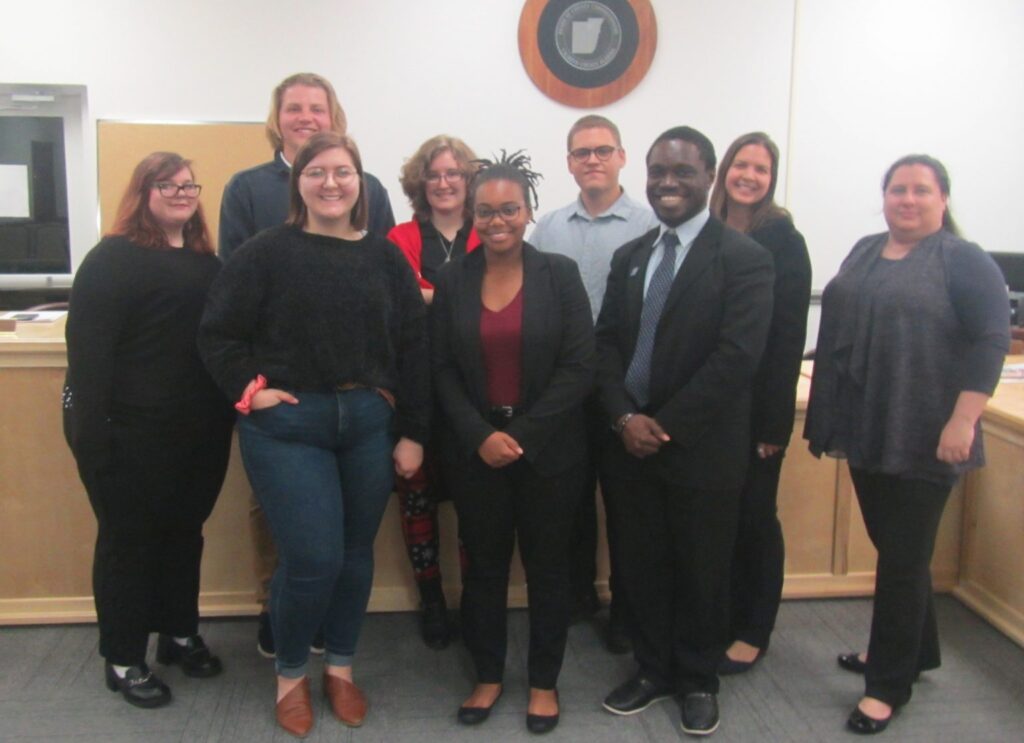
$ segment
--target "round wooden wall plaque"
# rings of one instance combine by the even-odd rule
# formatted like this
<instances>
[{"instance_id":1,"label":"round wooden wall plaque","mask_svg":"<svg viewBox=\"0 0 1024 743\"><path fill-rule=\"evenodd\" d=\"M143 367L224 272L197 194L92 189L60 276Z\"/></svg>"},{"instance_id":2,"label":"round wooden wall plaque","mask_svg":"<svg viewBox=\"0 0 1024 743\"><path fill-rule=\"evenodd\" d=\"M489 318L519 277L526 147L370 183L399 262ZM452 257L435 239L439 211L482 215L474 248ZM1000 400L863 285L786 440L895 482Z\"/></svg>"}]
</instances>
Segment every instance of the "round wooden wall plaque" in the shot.
<instances>
[{"instance_id":1,"label":"round wooden wall plaque","mask_svg":"<svg viewBox=\"0 0 1024 743\"><path fill-rule=\"evenodd\" d=\"M564 104L581 108L594 108L609 104L625 96L641 81L649 69L656 49L657 33L655 17L649 0L527 0L521 14L518 32L519 50L525 69L534 83L545 95Z\"/></svg>"}]
</instances>

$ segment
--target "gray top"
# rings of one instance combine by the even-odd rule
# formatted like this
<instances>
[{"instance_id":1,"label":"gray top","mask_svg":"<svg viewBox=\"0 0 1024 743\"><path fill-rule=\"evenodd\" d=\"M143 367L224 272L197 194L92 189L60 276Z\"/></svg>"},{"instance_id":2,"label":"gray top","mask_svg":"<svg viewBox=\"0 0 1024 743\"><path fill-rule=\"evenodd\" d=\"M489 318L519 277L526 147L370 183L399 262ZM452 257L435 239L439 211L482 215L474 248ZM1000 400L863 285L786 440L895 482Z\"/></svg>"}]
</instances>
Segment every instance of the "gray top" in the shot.
<instances>
[{"instance_id":1,"label":"gray top","mask_svg":"<svg viewBox=\"0 0 1024 743\"><path fill-rule=\"evenodd\" d=\"M624 191L609 209L594 218L588 214L580 198L566 206L543 215L531 233L528 241L540 250L565 255L576 261L583 279L595 321L601 308L613 253L619 247L658 226L658 220L648 207L633 200Z\"/></svg>"},{"instance_id":2,"label":"gray top","mask_svg":"<svg viewBox=\"0 0 1024 743\"><path fill-rule=\"evenodd\" d=\"M880 256L889 235L875 235L859 241L823 294L821 323L805 432L813 453L846 454L852 467L948 484L965 470L984 464L982 437L978 430L968 461L954 466L936 459L938 440L962 390L993 393L1009 343L1009 306L999 269L979 247L942 230L926 238L902 260L889 260Z\"/></svg>"}]
</instances>

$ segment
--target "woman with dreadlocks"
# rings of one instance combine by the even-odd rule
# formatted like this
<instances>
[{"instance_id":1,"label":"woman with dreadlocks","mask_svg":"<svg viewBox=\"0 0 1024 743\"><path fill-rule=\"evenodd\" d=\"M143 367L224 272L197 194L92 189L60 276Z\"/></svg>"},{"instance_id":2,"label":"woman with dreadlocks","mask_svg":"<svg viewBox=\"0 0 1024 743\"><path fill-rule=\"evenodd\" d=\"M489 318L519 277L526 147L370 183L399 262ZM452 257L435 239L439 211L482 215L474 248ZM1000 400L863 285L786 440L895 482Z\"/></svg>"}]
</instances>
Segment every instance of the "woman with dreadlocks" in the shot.
<instances>
[{"instance_id":1,"label":"woman with dreadlocks","mask_svg":"<svg viewBox=\"0 0 1024 743\"><path fill-rule=\"evenodd\" d=\"M469 726L485 721L501 694L507 642L507 587L513 546L517 538L528 584L530 634L528 668L530 688L527 727L540 734L556 727L559 713L556 685L566 642L569 613L568 543L586 453L582 403L592 385L595 361L592 323L587 296L575 263L562 256L540 252L522 240L537 203L535 185L538 177L525 153L502 154L495 161L482 160L470 186L474 225L483 247L442 268L437 277L431 318L432 356L436 393L443 415L440 454L456 508L468 560L462 599L463 636L474 662L477 677L474 691L458 710L458 721Z\"/></svg>"}]
</instances>

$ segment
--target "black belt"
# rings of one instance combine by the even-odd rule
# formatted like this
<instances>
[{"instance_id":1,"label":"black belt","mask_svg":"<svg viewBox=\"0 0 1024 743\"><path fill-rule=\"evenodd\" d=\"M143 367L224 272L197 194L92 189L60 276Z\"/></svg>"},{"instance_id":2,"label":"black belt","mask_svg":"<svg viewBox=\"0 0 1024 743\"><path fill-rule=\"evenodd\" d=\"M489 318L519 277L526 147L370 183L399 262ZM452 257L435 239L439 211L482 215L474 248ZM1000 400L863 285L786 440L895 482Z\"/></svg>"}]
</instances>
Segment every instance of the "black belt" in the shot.
<instances>
[{"instance_id":1,"label":"black belt","mask_svg":"<svg viewBox=\"0 0 1024 743\"><path fill-rule=\"evenodd\" d=\"M512 420L523 412L521 408L514 406L506 406L493 406L488 410L487 417L488 421L497 429L502 430L508 426Z\"/></svg>"}]
</instances>

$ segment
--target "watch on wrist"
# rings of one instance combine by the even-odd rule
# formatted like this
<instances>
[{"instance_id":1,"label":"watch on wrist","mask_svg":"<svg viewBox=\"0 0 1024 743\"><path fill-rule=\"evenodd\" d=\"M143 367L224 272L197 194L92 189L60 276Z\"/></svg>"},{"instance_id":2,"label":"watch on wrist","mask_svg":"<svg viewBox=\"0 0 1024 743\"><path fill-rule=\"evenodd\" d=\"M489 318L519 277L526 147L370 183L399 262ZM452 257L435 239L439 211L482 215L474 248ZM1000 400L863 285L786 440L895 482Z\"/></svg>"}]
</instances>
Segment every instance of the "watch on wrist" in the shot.
<instances>
[{"instance_id":1,"label":"watch on wrist","mask_svg":"<svg viewBox=\"0 0 1024 743\"><path fill-rule=\"evenodd\" d=\"M614 432L620 436L629 420L636 415L631 412L623 415L616 421L612 427Z\"/></svg>"}]
</instances>

